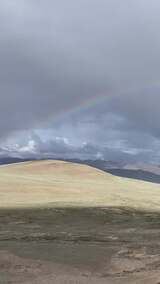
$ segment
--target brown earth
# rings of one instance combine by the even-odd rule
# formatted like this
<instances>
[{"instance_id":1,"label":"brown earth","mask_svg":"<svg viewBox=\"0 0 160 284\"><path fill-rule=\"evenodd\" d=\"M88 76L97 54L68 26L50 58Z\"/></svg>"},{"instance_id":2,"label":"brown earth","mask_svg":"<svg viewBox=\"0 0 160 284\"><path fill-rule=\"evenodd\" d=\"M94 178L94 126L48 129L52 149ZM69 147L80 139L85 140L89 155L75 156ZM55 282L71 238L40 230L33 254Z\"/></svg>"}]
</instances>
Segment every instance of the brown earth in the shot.
<instances>
[{"instance_id":1,"label":"brown earth","mask_svg":"<svg viewBox=\"0 0 160 284\"><path fill-rule=\"evenodd\" d=\"M149 284L156 284L160 283L160 218L159 214L151 212L142 212L119 208L65 208L57 209L44 209L40 210L36 209L23 211L19 210L1 210L0 215L0 284L16 284L20 283L29 284L57 284L70 283L86 284L90 283L101 284L105 283L114 284L142 283Z\"/></svg>"}]
</instances>

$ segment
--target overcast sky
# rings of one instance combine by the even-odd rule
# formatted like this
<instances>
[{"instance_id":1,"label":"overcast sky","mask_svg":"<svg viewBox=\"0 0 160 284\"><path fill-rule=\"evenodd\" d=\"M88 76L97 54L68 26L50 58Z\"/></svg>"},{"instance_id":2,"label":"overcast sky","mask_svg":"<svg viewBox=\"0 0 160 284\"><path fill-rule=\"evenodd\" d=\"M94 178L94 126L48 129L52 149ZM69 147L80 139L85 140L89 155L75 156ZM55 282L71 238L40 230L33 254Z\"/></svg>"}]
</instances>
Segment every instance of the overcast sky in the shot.
<instances>
[{"instance_id":1,"label":"overcast sky","mask_svg":"<svg viewBox=\"0 0 160 284\"><path fill-rule=\"evenodd\" d=\"M97 159L151 162L160 163L160 35L159 31L160 23L160 0L67 0L0 0L0 155L11 155L25 157L72 157Z\"/></svg>"}]
</instances>

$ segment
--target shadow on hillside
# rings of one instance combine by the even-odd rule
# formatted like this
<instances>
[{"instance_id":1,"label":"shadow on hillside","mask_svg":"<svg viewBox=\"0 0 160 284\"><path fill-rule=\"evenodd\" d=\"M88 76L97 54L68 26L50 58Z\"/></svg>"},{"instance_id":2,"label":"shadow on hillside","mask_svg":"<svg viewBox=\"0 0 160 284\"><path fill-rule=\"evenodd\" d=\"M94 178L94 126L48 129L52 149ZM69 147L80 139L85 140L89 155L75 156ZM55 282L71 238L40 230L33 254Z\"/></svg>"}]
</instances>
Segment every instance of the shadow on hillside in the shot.
<instances>
[{"instance_id":1,"label":"shadow on hillside","mask_svg":"<svg viewBox=\"0 0 160 284\"><path fill-rule=\"evenodd\" d=\"M154 212L135 210L128 208L49 208L47 209L20 209L10 210L0 209L0 241L15 240L35 241L42 240L54 241L91 242L102 242L119 241L117 242L126 241L141 241L154 239L154 241L159 240L160 236L160 212Z\"/></svg>"}]
</instances>

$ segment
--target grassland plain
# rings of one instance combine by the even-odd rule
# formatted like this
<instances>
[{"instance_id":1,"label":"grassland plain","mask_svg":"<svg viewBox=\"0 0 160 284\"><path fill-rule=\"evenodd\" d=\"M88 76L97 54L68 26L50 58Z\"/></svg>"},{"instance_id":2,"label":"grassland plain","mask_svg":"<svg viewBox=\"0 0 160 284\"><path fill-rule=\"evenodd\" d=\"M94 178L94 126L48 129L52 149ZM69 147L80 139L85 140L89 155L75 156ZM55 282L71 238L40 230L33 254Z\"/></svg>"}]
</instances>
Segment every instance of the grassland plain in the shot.
<instances>
[{"instance_id":1,"label":"grassland plain","mask_svg":"<svg viewBox=\"0 0 160 284\"><path fill-rule=\"evenodd\" d=\"M0 283L25 284L78 283L82 284L93 283L112 283L124 284L133 283L141 283L156 284L160 283L160 185L141 181L116 177L93 168L86 166L57 161L39 161L0 167Z\"/></svg>"}]
</instances>

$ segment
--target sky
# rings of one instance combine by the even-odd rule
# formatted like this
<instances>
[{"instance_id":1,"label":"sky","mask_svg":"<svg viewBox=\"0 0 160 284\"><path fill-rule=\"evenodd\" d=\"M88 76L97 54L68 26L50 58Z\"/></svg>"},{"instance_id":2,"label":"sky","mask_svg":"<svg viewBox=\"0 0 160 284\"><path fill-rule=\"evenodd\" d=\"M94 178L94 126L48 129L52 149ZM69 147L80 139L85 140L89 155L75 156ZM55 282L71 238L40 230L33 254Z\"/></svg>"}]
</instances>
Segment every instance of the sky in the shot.
<instances>
[{"instance_id":1,"label":"sky","mask_svg":"<svg viewBox=\"0 0 160 284\"><path fill-rule=\"evenodd\" d=\"M154 163L160 163L160 41L160 19L159 15L160 5L159 0L80 0L0 0L0 156L11 156L41 158L51 157L57 158L102 159L120 161Z\"/></svg>"}]
</instances>

